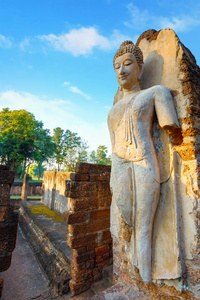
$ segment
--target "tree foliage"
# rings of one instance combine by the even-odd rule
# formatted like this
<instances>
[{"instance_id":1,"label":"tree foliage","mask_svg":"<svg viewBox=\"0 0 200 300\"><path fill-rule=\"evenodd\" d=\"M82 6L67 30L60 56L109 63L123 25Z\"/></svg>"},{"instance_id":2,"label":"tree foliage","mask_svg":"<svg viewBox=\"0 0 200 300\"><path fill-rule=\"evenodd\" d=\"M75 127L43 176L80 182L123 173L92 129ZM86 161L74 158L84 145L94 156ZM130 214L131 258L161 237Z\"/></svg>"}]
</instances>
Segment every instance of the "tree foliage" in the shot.
<instances>
[{"instance_id":1,"label":"tree foliage","mask_svg":"<svg viewBox=\"0 0 200 300\"><path fill-rule=\"evenodd\" d=\"M10 168L18 173L23 173L30 162L35 161L40 165L43 161L48 159L53 153L54 149L54 145L48 130L43 129L43 123L36 120L33 114L30 113L25 110L14 110L12 111L8 108L4 108L0 113L0 151L1 163L3 163L10 166Z\"/></svg>"},{"instance_id":2,"label":"tree foliage","mask_svg":"<svg viewBox=\"0 0 200 300\"><path fill-rule=\"evenodd\" d=\"M29 168L29 172L28 172L32 178L35 177L39 178L38 179L42 177L43 177L44 173L45 170L46 172L46 167L47 166L43 165L39 168L39 166L35 164L32 164Z\"/></svg>"},{"instance_id":3,"label":"tree foliage","mask_svg":"<svg viewBox=\"0 0 200 300\"><path fill-rule=\"evenodd\" d=\"M96 151L88 152L88 143L80 138L78 134L73 132L68 129L66 131L59 127L55 128L53 131L53 135L51 138L49 129L43 129L43 123L36 120L33 114L24 110L9 110L9 108L4 108L0 113L0 162L7 165L17 173L18 177L23 175L27 167L33 176L37 175L39 179L43 174L44 168L43 163L48 161L49 159L53 159L57 166L59 172L63 166L65 171L74 171L77 162L88 162L102 164L111 164L111 157L107 155L107 147L103 145L99 146Z\"/></svg>"},{"instance_id":4,"label":"tree foliage","mask_svg":"<svg viewBox=\"0 0 200 300\"><path fill-rule=\"evenodd\" d=\"M53 140L56 145L55 156L55 160L57 164L57 167L58 171L60 170L62 165L64 165L66 171L74 171L75 166L76 162L80 161L85 162L83 161L87 161L88 157L87 148L88 148L87 143L80 138L77 133L75 133L69 130L64 131L64 130L59 127L58 127L54 129Z\"/></svg>"},{"instance_id":5,"label":"tree foliage","mask_svg":"<svg viewBox=\"0 0 200 300\"><path fill-rule=\"evenodd\" d=\"M101 164L106 165L111 165L111 156L107 156L108 151L106 146L105 145L102 145L98 146L98 147L96 151L93 150L90 154L90 162L93 163Z\"/></svg>"}]
</instances>

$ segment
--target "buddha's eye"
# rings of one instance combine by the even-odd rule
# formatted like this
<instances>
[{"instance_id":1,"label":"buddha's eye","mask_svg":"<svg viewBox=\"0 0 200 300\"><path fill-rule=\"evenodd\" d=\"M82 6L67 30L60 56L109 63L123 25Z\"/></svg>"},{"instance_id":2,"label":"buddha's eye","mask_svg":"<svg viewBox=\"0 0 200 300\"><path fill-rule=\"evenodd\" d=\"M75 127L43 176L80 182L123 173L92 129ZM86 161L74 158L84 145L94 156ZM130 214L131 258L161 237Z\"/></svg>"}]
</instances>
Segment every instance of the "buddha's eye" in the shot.
<instances>
[{"instance_id":1,"label":"buddha's eye","mask_svg":"<svg viewBox=\"0 0 200 300\"><path fill-rule=\"evenodd\" d=\"M124 60L124 65L127 66L133 63L133 61L131 60L126 60L125 62Z\"/></svg>"},{"instance_id":2,"label":"buddha's eye","mask_svg":"<svg viewBox=\"0 0 200 300\"><path fill-rule=\"evenodd\" d=\"M115 69L119 69L120 68L120 64L118 63L116 64L115 65Z\"/></svg>"}]
</instances>

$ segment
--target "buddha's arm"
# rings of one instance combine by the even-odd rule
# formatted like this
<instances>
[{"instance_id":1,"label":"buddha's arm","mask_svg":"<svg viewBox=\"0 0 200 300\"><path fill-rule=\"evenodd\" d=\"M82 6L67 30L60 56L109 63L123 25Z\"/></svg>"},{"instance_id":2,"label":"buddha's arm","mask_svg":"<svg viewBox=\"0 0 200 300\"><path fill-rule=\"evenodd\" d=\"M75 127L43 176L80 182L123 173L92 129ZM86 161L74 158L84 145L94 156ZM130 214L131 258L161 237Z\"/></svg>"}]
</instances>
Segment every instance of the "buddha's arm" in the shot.
<instances>
[{"instance_id":1,"label":"buddha's arm","mask_svg":"<svg viewBox=\"0 0 200 300\"><path fill-rule=\"evenodd\" d=\"M171 141L174 145L178 145L182 143L182 137L181 128L179 127L179 123L177 118L177 114L174 105L172 97L170 92L169 89L163 86L158 86L154 88L156 88L155 99L155 108L158 120L160 126L169 133Z\"/></svg>"}]
</instances>

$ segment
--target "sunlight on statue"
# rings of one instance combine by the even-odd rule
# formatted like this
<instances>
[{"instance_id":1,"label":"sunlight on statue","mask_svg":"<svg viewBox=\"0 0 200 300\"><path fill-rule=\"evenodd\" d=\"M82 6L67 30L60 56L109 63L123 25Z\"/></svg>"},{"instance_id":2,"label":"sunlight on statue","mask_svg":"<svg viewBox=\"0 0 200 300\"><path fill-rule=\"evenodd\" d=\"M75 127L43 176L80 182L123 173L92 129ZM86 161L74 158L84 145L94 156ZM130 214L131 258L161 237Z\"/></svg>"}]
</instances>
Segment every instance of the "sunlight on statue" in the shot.
<instances>
[{"instance_id":1,"label":"sunlight on statue","mask_svg":"<svg viewBox=\"0 0 200 300\"><path fill-rule=\"evenodd\" d=\"M114 236L118 236L126 240L127 249L127 257L135 267L137 267L144 282L150 282L152 278L152 238L154 218L158 206L160 194L160 173L158 161L152 136L152 129L155 118L157 118L159 126L169 133L172 144L180 144L182 139L178 121L171 94L167 87L157 85L141 91L140 80L142 73L143 55L139 47L135 45L130 41L124 41L114 56L114 66L116 77L120 87L119 92L114 104L109 113L108 118L108 123L112 147L111 191L113 195L111 209L111 231ZM119 210L121 215L121 222L116 223L116 206ZM126 238L123 236L126 230Z\"/></svg>"}]
</instances>

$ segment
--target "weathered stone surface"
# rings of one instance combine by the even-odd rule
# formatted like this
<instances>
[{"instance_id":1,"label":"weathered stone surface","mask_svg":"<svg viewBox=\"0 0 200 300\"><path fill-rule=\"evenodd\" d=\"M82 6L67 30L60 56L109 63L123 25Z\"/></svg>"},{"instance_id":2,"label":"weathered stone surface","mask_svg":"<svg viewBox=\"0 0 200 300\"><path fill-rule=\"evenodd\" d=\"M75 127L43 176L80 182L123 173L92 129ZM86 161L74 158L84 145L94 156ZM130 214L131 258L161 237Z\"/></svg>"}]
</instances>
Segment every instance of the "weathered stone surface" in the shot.
<instances>
[{"instance_id":1,"label":"weathered stone surface","mask_svg":"<svg viewBox=\"0 0 200 300\"><path fill-rule=\"evenodd\" d=\"M27 201L28 192L29 182L29 174L25 174L24 176L22 190L21 198L23 201Z\"/></svg>"},{"instance_id":2,"label":"weathered stone surface","mask_svg":"<svg viewBox=\"0 0 200 300\"><path fill-rule=\"evenodd\" d=\"M68 210L68 199L65 194L65 184L66 180L70 180L71 173L69 172L44 171L43 186L43 191L42 202L51 209L56 211L59 213L63 213L63 212Z\"/></svg>"},{"instance_id":3,"label":"weathered stone surface","mask_svg":"<svg viewBox=\"0 0 200 300\"><path fill-rule=\"evenodd\" d=\"M197 209L200 197L199 190L199 167L200 161L198 158L200 151L200 139L199 135L200 131L199 113L200 105L200 70L196 63L194 56L191 53L180 41L174 32L169 29L158 31L150 30L142 34L138 40L137 44L143 52L144 58L144 62L143 73L141 77L141 89L151 89L152 86L159 85L166 86L170 91L172 95L179 123L181 127L183 140L178 137L178 144L172 130L171 132L168 127L163 126L171 135L170 139L160 131L160 140L165 142L162 145L163 151L159 152L159 146L156 150L160 167L161 184L159 205L155 217L153 231L153 278L173 279L173 284L178 289L186 288L192 292L197 296L198 286L199 266L194 263L199 260L197 252L199 240L198 233L198 213ZM124 222L123 218L126 220L126 215L121 212L116 206L113 210L114 222L111 228L114 236L122 237L124 238L117 242L114 248L114 263L126 273L141 281L140 277L131 265L127 253L133 230L128 222L126 226L117 234L116 227L121 228L120 224ZM114 107L119 108L120 104L116 102L123 98L123 92L120 88L115 98ZM118 148L118 152L114 151L120 158L123 153L123 149L119 150L120 143L111 131L111 139L115 140ZM138 125L134 124L134 130L132 127L132 132L125 131L127 140ZM135 158L128 150L123 158L127 159L127 155L129 155L132 162ZM129 183L124 182L121 189L126 193ZM156 133L153 138L156 146L156 142L158 131L156 125L153 129ZM123 88L127 79L119 78ZM174 278L182 277L184 285L180 283ZM134 172L139 164L137 161L134 165ZM166 284L172 284L169 280L162 280ZM121 111L121 117L119 111L119 118L123 119L123 111ZM193 265L187 267L189 260ZM166 114L166 109L163 109L161 113ZM139 92L138 100L143 93ZM138 143L137 136L135 134L136 143ZM135 104L137 101L137 96L135 96ZM183 273L186 266L187 272ZM142 97L138 103L142 103ZM158 121L160 124L160 118L158 115ZM115 253L115 247L119 248ZM121 175L121 170L117 173ZM132 122L131 118L128 122ZM118 115L117 110L115 115ZM134 138L132 142L134 145Z\"/></svg>"}]
</instances>

